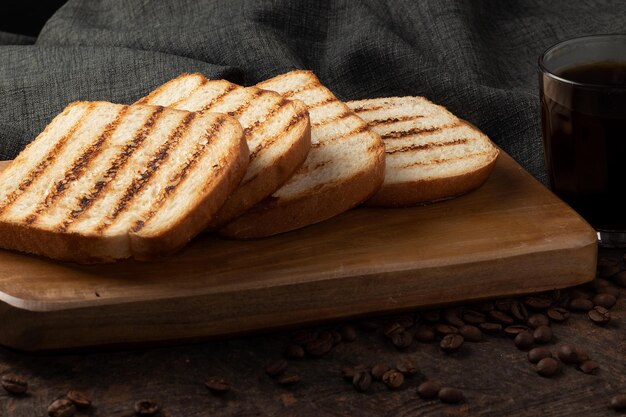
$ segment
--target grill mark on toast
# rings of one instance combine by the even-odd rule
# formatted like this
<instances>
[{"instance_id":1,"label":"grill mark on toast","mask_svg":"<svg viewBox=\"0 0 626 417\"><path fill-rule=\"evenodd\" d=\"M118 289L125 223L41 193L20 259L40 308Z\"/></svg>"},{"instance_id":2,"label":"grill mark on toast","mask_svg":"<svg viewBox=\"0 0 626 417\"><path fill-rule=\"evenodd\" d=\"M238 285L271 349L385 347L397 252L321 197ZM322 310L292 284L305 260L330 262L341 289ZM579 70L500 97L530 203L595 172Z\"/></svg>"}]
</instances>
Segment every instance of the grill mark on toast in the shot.
<instances>
[{"instance_id":1,"label":"grill mark on toast","mask_svg":"<svg viewBox=\"0 0 626 417\"><path fill-rule=\"evenodd\" d=\"M288 90L280 93L284 97L291 97L301 92L322 86L321 85L320 81L316 79L298 88L292 90Z\"/></svg>"},{"instance_id":2,"label":"grill mark on toast","mask_svg":"<svg viewBox=\"0 0 626 417\"><path fill-rule=\"evenodd\" d=\"M223 92L219 94L215 97L208 103L202 107L199 111L200 112L204 112L209 110L220 102L224 100L229 94L237 88L237 86L236 85L231 83L227 87Z\"/></svg>"},{"instance_id":3,"label":"grill mark on toast","mask_svg":"<svg viewBox=\"0 0 626 417\"><path fill-rule=\"evenodd\" d=\"M433 143L429 143L417 145L411 145L400 148L394 150L390 150L386 151L386 154L390 155L398 153L402 153L412 151L419 151L428 150L436 148L452 146L456 145L465 144L473 139L467 138L460 138L449 141Z\"/></svg>"},{"instance_id":4,"label":"grill mark on toast","mask_svg":"<svg viewBox=\"0 0 626 417\"><path fill-rule=\"evenodd\" d=\"M339 100L337 99L333 96L334 97L329 97L313 105L309 106L308 105L309 110L315 109L337 101Z\"/></svg>"},{"instance_id":5,"label":"grill mark on toast","mask_svg":"<svg viewBox=\"0 0 626 417\"><path fill-rule=\"evenodd\" d=\"M187 176L188 174L198 162L206 150L209 148L213 138L218 135L225 121L225 117L219 117L211 127L201 139L207 138L207 141L201 140L196 144L194 152L191 157L175 174L173 178L169 180L169 185L163 189L146 214L142 216L145 220L137 220L130 230L135 233L141 230L145 225L158 211L163 205L168 197ZM220 166L215 170L214 174L219 174L224 167Z\"/></svg>"},{"instance_id":6,"label":"grill mark on toast","mask_svg":"<svg viewBox=\"0 0 626 417\"><path fill-rule=\"evenodd\" d=\"M354 113L348 109L346 109L340 113L330 118L325 119L319 122L315 123L312 124L311 127L317 127L335 122L341 120L350 116Z\"/></svg>"},{"instance_id":7,"label":"grill mark on toast","mask_svg":"<svg viewBox=\"0 0 626 417\"><path fill-rule=\"evenodd\" d=\"M15 202L36 180L42 176L48 167L54 163L58 155L80 127L93 111L96 105L95 103L89 103L84 113L69 129L67 133L63 136L61 138L38 164L26 174L26 178L20 182L17 189L6 196L4 203L0 205L0 215Z\"/></svg>"},{"instance_id":8,"label":"grill mark on toast","mask_svg":"<svg viewBox=\"0 0 626 417\"><path fill-rule=\"evenodd\" d=\"M135 178L127 188L124 194L118 201L113 212L109 215L98 225L97 229L98 233L102 233L111 225L136 197L146 184L148 184L155 174L165 161L169 158L171 150L177 147L181 139L198 113L190 112L176 128L166 141L156 152L139 178Z\"/></svg>"},{"instance_id":9,"label":"grill mark on toast","mask_svg":"<svg viewBox=\"0 0 626 417\"><path fill-rule=\"evenodd\" d=\"M364 122L345 134L340 134L328 139L324 141L311 144L311 148L318 148L332 142L346 140L354 136L369 130L368 126Z\"/></svg>"},{"instance_id":10,"label":"grill mark on toast","mask_svg":"<svg viewBox=\"0 0 626 417\"><path fill-rule=\"evenodd\" d=\"M170 107L174 107L181 102L189 98L208 82L208 78L202 77L201 83L196 87L190 91L190 93L183 97L178 98L177 100L167 106Z\"/></svg>"},{"instance_id":11,"label":"grill mark on toast","mask_svg":"<svg viewBox=\"0 0 626 417\"><path fill-rule=\"evenodd\" d=\"M436 165L448 162L477 157L479 157L491 154L488 150L483 152L471 153L457 157L442 159L431 160L427 162L414 162L405 165L398 169L409 168L415 166L423 166Z\"/></svg>"},{"instance_id":12,"label":"grill mark on toast","mask_svg":"<svg viewBox=\"0 0 626 417\"><path fill-rule=\"evenodd\" d=\"M426 117L425 115L406 115L408 116L391 117L384 119L380 119L368 120L367 123L372 126L377 126L381 125L392 124L398 122L414 120Z\"/></svg>"},{"instance_id":13,"label":"grill mark on toast","mask_svg":"<svg viewBox=\"0 0 626 417\"><path fill-rule=\"evenodd\" d=\"M251 134L270 120L285 106L291 102L283 97L282 99L277 105L272 108L266 113L262 119L260 118L256 120L253 124L249 126L244 129L244 133L247 138Z\"/></svg>"},{"instance_id":14,"label":"grill mark on toast","mask_svg":"<svg viewBox=\"0 0 626 417\"><path fill-rule=\"evenodd\" d=\"M88 193L84 194L80 199L78 208L72 210L63 222L57 227L57 231L62 232L66 231L69 226L91 208L94 203L116 177L120 169L123 168L133 154L141 145L150 132L153 130L165 107L157 106L144 123L130 143L126 144L121 152L115 158L107 170L103 180L96 183Z\"/></svg>"},{"instance_id":15,"label":"grill mark on toast","mask_svg":"<svg viewBox=\"0 0 626 417\"><path fill-rule=\"evenodd\" d=\"M385 105L375 105L371 107L367 107L367 104L366 104L359 107L353 108L352 109L355 113L359 113L367 111L373 111L383 109L390 108L389 106Z\"/></svg>"},{"instance_id":16,"label":"grill mark on toast","mask_svg":"<svg viewBox=\"0 0 626 417\"><path fill-rule=\"evenodd\" d=\"M384 134L381 135L382 139L396 139L414 135L426 134L427 133L432 133L455 127L461 126L460 122L454 122L454 123L435 126L415 128L403 131L395 131Z\"/></svg>"},{"instance_id":17,"label":"grill mark on toast","mask_svg":"<svg viewBox=\"0 0 626 417\"><path fill-rule=\"evenodd\" d=\"M248 98L233 111L226 112L233 117L238 117L253 104L256 99L257 99L268 92L260 89L256 91Z\"/></svg>"},{"instance_id":18,"label":"grill mark on toast","mask_svg":"<svg viewBox=\"0 0 626 417\"><path fill-rule=\"evenodd\" d=\"M41 214L52 208L57 199L65 194L71 184L79 179L97 156L104 150L103 144L107 141L118 127L128 111L129 106L124 106L113 121L104 127L103 131L93 143L89 145L85 151L77 158L74 161L71 168L67 169L62 180L56 182L52 192L45 197L44 201L40 202L32 214L25 218L26 224L33 224Z\"/></svg>"},{"instance_id":19,"label":"grill mark on toast","mask_svg":"<svg viewBox=\"0 0 626 417\"><path fill-rule=\"evenodd\" d=\"M254 151L250 153L250 161L256 158L260 152L267 148L271 147L275 142L277 140L285 135L298 123L305 117L308 111L304 110L297 113L292 117L288 124L277 133L273 136L268 139L264 140Z\"/></svg>"}]
</instances>

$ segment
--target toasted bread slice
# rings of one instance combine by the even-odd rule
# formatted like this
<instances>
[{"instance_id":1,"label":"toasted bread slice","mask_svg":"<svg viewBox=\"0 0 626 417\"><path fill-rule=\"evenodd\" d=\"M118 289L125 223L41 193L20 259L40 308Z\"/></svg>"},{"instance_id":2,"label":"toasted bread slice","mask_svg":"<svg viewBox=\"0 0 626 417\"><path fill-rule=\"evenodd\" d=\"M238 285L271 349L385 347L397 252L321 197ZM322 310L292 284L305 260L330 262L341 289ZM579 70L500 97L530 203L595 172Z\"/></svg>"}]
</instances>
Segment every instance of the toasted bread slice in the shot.
<instances>
[{"instance_id":1,"label":"toasted bread slice","mask_svg":"<svg viewBox=\"0 0 626 417\"><path fill-rule=\"evenodd\" d=\"M392 207L416 205L451 198L468 192L482 185L490 175L499 152L486 135L473 126L459 119L443 107L435 104L422 97L393 97L346 102L347 105L369 124L370 128L382 136L386 147L386 162L385 179L381 188L366 204L372 206Z\"/></svg>"},{"instance_id":2,"label":"toasted bread slice","mask_svg":"<svg viewBox=\"0 0 626 417\"><path fill-rule=\"evenodd\" d=\"M236 119L223 114L207 113L201 114L152 106L129 106L100 102L76 102L68 106L0 175L0 247L83 263L106 262L130 257L144 259L179 250L195 235L202 231L243 177L247 166L249 154L241 126Z\"/></svg>"},{"instance_id":3,"label":"toasted bread slice","mask_svg":"<svg viewBox=\"0 0 626 417\"><path fill-rule=\"evenodd\" d=\"M227 113L238 118L243 127L250 151L250 161L248 169L240 185L229 198L210 224L208 228L215 228L232 220L275 191L288 180L295 171L305 160L311 146L309 118L306 106L301 101L290 101L275 92L266 91L253 87L245 88L224 80L207 80L202 74L183 74L159 87L138 103L164 106L189 111L206 111Z\"/></svg>"},{"instance_id":4,"label":"toasted bread slice","mask_svg":"<svg viewBox=\"0 0 626 417\"><path fill-rule=\"evenodd\" d=\"M325 220L352 208L366 200L376 192L383 180L384 170L384 145L379 135L369 130L366 124L319 82L316 76L310 71L293 71L260 83L257 87L278 92L287 98L302 100L308 107L311 124L311 150L305 162L282 188L219 231L222 235L239 238L262 237L292 230Z\"/></svg>"}]
</instances>

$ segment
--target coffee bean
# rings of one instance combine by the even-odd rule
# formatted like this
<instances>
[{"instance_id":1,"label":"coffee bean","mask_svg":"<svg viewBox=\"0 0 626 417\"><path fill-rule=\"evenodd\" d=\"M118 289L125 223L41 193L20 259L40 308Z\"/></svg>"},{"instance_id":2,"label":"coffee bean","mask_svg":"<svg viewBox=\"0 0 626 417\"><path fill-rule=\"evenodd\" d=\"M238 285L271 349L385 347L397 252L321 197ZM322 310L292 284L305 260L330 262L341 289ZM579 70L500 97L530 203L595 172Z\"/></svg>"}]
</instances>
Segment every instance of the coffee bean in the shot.
<instances>
[{"instance_id":1,"label":"coffee bean","mask_svg":"<svg viewBox=\"0 0 626 417\"><path fill-rule=\"evenodd\" d=\"M354 376L352 381L354 386L358 391L363 392L367 391L371 385L372 381L372 377L369 372L365 372L361 371L362 372L357 372Z\"/></svg>"},{"instance_id":2,"label":"coffee bean","mask_svg":"<svg viewBox=\"0 0 626 417\"><path fill-rule=\"evenodd\" d=\"M516 301L512 299L501 299L495 301L495 309L496 309L503 312L509 312L513 303Z\"/></svg>"},{"instance_id":3,"label":"coffee bean","mask_svg":"<svg viewBox=\"0 0 626 417\"><path fill-rule=\"evenodd\" d=\"M442 339L440 343L440 347L444 352L448 353L452 353L458 351L464 343L464 337L459 334L448 334Z\"/></svg>"},{"instance_id":4,"label":"coffee bean","mask_svg":"<svg viewBox=\"0 0 626 417\"><path fill-rule=\"evenodd\" d=\"M551 306L552 302L550 299L542 297L531 296L524 299L524 304L529 307L535 310L546 310Z\"/></svg>"},{"instance_id":5,"label":"coffee bean","mask_svg":"<svg viewBox=\"0 0 626 417\"><path fill-rule=\"evenodd\" d=\"M447 324L444 324L440 323L435 325L435 332L441 337L443 337L449 334L457 334L459 329L455 327Z\"/></svg>"},{"instance_id":6,"label":"coffee bean","mask_svg":"<svg viewBox=\"0 0 626 417\"><path fill-rule=\"evenodd\" d=\"M344 367L341 369L341 373L343 378L351 381L354 377L355 373L356 373L354 368L352 367Z\"/></svg>"},{"instance_id":7,"label":"coffee bean","mask_svg":"<svg viewBox=\"0 0 626 417\"><path fill-rule=\"evenodd\" d=\"M404 377L402 373L393 369L386 372L383 376L383 381L386 386L390 389L397 389L404 384Z\"/></svg>"},{"instance_id":8,"label":"coffee bean","mask_svg":"<svg viewBox=\"0 0 626 417\"><path fill-rule=\"evenodd\" d=\"M580 298L575 298L570 301L570 303L569 307L571 310L578 311L587 311L592 309L594 305L592 301L591 300L579 297Z\"/></svg>"},{"instance_id":9,"label":"coffee bean","mask_svg":"<svg viewBox=\"0 0 626 417\"><path fill-rule=\"evenodd\" d=\"M212 376L207 379L204 385L209 389L211 393L216 394L223 394L230 391L230 385L224 378L216 376Z\"/></svg>"},{"instance_id":10,"label":"coffee bean","mask_svg":"<svg viewBox=\"0 0 626 417\"><path fill-rule=\"evenodd\" d=\"M621 271L611 277L611 281L617 285L625 289L626 285L626 271Z\"/></svg>"},{"instance_id":11,"label":"coffee bean","mask_svg":"<svg viewBox=\"0 0 626 417\"><path fill-rule=\"evenodd\" d=\"M465 310L462 315L463 320L468 323L473 325L477 325L485 322L486 318L485 314L482 313L477 311L471 310Z\"/></svg>"},{"instance_id":12,"label":"coffee bean","mask_svg":"<svg viewBox=\"0 0 626 417\"><path fill-rule=\"evenodd\" d=\"M626 394L622 394L612 397L610 403L612 408L616 411L621 411L626 410Z\"/></svg>"},{"instance_id":13,"label":"coffee bean","mask_svg":"<svg viewBox=\"0 0 626 417\"><path fill-rule=\"evenodd\" d=\"M449 324L456 327L460 327L464 325L466 323L459 317L458 312L456 309L447 309L443 311L442 315L442 319Z\"/></svg>"},{"instance_id":14,"label":"coffee bean","mask_svg":"<svg viewBox=\"0 0 626 417\"><path fill-rule=\"evenodd\" d=\"M609 310L601 306L596 306L588 312L588 316L590 320L596 324L601 325L605 325L610 322L611 318L611 314L610 314Z\"/></svg>"},{"instance_id":15,"label":"coffee bean","mask_svg":"<svg viewBox=\"0 0 626 417\"><path fill-rule=\"evenodd\" d=\"M458 403L463 402L465 398L461 390L453 388L448 387L444 387L439 390L438 395L439 398L442 402L454 404Z\"/></svg>"},{"instance_id":16,"label":"coffee bean","mask_svg":"<svg viewBox=\"0 0 626 417\"><path fill-rule=\"evenodd\" d=\"M538 314L534 314L529 317L527 322L528 326L534 329L540 326L547 325L545 326L550 325L550 322L547 316L543 314L537 313Z\"/></svg>"},{"instance_id":17,"label":"coffee bean","mask_svg":"<svg viewBox=\"0 0 626 417\"><path fill-rule=\"evenodd\" d=\"M520 333L529 331L529 330L528 326L522 325L511 325L513 326L508 326L504 328L504 333L508 336L509 336L513 338L519 334Z\"/></svg>"},{"instance_id":18,"label":"coffee bean","mask_svg":"<svg viewBox=\"0 0 626 417\"><path fill-rule=\"evenodd\" d=\"M304 347L305 351L311 356L316 357L320 357L325 355L331 351L333 346L332 339L317 338L307 343Z\"/></svg>"},{"instance_id":19,"label":"coffee bean","mask_svg":"<svg viewBox=\"0 0 626 417\"><path fill-rule=\"evenodd\" d=\"M323 330L318 334L317 339L320 339L329 341L332 343L334 340L333 334L328 330Z\"/></svg>"},{"instance_id":20,"label":"coffee bean","mask_svg":"<svg viewBox=\"0 0 626 417\"><path fill-rule=\"evenodd\" d=\"M547 316L552 320L556 322L561 323L565 322L570 316L570 312L567 310L563 308L557 307L553 308L550 308L547 312Z\"/></svg>"},{"instance_id":21,"label":"coffee bean","mask_svg":"<svg viewBox=\"0 0 626 417\"><path fill-rule=\"evenodd\" d=\"M434 330L431 326L421 325L419 325L415 333L414 337L417 341L426 343L433 342L435 339L435 334Z\"/></svg>"},{"instance_id":22,"label":"coffee bean","mask_svg":"<svg viewBox=\"0 0 626 417\"><path fill-rule=\"evenodd\" d=\"M598 273L599 276L604 278L609 277L611 277L617 274L621 271L618 265L616 264L606 264L608 265L604 265L600 266Z\"/></svg>"},{"instance_id":23,"label":"coffee bean","mask_svg":"<svg viewBox=\"0 0 626 417\"><path fill-rule=\"evenodd\" d=\"M575 353L578 359L578 363L581 363L590 360L590 358L587 352L583 349L579 347L574 347Z\"/></svg>"},{"instance_id":24,"label":"coffee bean","mask_svg":"<svg viewBox=\"0 0 626 417\"><path fill-rule=\"evenodd\" d=\"M593 302L596 306L600 306L609 309L613 307L616 303L617 300L616 297L610 294L606 293L600 293L602 294L598 294L593 298Z\"/></svg>"},{"instance_id":25,"label":"coffee bean","mask_svg":"<svg viewBox=\"0 0 626 417\"><path fill-rule=\"evenodd\" d=\"M305 354L304 349L299 345L295 344L291 344L287 347L285 355L289 358L303 358Z\"/></svg>"},{"instance_id":26,"label":"coffee bean","mask_svg":"<svg viewBox=\"0 0 626 417\"><path fill-rule=\"evenodd\" d=\"M559 366L558 361L551 357L547 357L540 360L536 365L536 370L538 374L545 377L549 377L553 376L558 372Z\"/></svg>"},{"instance_id":27,"label":"coffee bean","mask_svg":"<svg viewBox=\"0 0 626 417\"><path fill-rule=\"evenodd\" d=\"M395 333L392 337L392 344L398 349L405 349L411 346L413 340L413 336L410 332L406 331L401 331L403 332Z\"/></svg>"},{"instance_id":28,"label":"coffee bean","mask_svg":"<svg viewBox=\"0 0 626 417\"><path fill-rule=\"evenodd\" d=\"M420 317L425 321L429 323L435 323L439 321L440 319L440 312L437 310L427 310L429 311L424 311L420 313Z\"/></svg>"},{"instance_id":29,"label":"coffee bean","mask_svg":"<svg viewBox=\"0 0 626 417\"><path fill-rule=\"evenodd\" d=\"M316 335L314 332L305 330L304 331L300 331L296 332L292 335L292 342L298 345L304 346L305 345L310 342L315 340L316 339Z\"/></svg>"},{"instance_id":30,"label":"coffee bean","mask_svg":"<svg viewBox=\"0 0 626 417\"><path fill-rule=\"evenodd\" d=\"M412 376L418 374L418 369L417 365L413 359L405 357L397 361L396 365L396 369L403 374L407 376Z\"/></svg>"},{"instance_id":31,"label":"coffee bean","mask_svg":"<svg viewBox=\"0 0 626 417\"><path fill-rule=\"evenodd\" d=\"M502 329L502 325L497 323L496 323L484 322L486 323L482 323L478 326L480 330L487 334L493 335L498 333L503 330Z\"/></svg>"},{"instance_id":32,"label":"coffee bean","mask_svg":"<svg viewBox=\"0 0 626 417\"><path fill-rule=\"evenodd\" d=\"M529 362L537 364L536 363L538 362L542 359L550 357L552 357L552 353L551 352L548 348L542 347L538 347L531 349L528 353L528 358Z\"/></svg>"},{"instance_id":33,"label":"coffee bean","mask_svg":"<svg viewBox=\"0 0 626 417\"><path fill-rule=\"evenodd\" d=\"M520 302L516 301L511 306L511 310L510 312L513 317L517 320L525 323L527 320L529 315L527 310L524 304Z\"/></svg>"},{"instance_id":34,"label":"coffee bean","mask_svg":"<svg viewBox=\"0 0 626 417\"><path fill-rule=\"evenodd\" d=\"M428 380L420 384L417 389L417 393L421 398L425 399L429 399L433 398L437 396L441 388L439 384L433 381Z\"/></svg>"},{"instance_id":35,"label":"coffee bean","mask_svg":"<svg viewBox=\"0 0 626 417\"><path fill-rule=\"evenodd\" d=\"M19 375L13 374L4 374L1 379L1 384L5 391L6 391L10 394L17 395L21 395L25 393L28 389L28 384L25 378Z\"/></svg>"},{"instance_id":36,"label":"coffee bean","mask_svg":"<svg viewBox=\"0 0 626 417\"><path fill-rule=\"evenodd\" d=\"M459 333L466 341L471 342L479 342L483 340L483 334L478 327L470 325L465 325L459 328Z\"/></svg>"},{"instance_id":37,"label":"coffee bean","mask_svg":"<svg viewBox=\"0 0 626 417\"><path fill-rule=\"evenodd\" d=\"M616 300L620 297L620 292L619 288L613 286L609 286L607 287L603 287L598 289L597 293L599 294L603 294L612 295Z\"/></svg>"},{"instance_id":38,"label":"coffee bean","mask_svg":"<svg viewBox=\"0 0 626 417\"><path fill-rule=\"evenodd\" d=\"M548 326L544 325L538 327L534 330L533 335L535 342L540 343L546 343L550 342L553 338L553 334L552 329Z\"/></svg>"},{"instance_id":39,"label":"coffee bean","mask_svg":"<svg viewBox=\"0 0 626 417\"><path fill-rule=\"evenodd\" d=\"M400 325L406 329L413 327L415 323L415 319L411 316L407 315L401 315L403 316L399 316L395 317L395 321L400 324Z\"/></svg>"},{"instance_id":40,"label":"coffee bean","mask_svg":"<svg viewBox=\"0 0 626 417\"><path fill-rule=\"evenodd\" d=\"M381 380L384 373L390 370L389 366L383 363L378 363L372 367L371 372L372 377L377 380Z\"/></svg>"},{"instance_id":41,"label":"coffee bean","mask_svg":"<svg viewBox=\"0 0 626 417\"><path fill-rule=\"evenodd\" d=\"M284 373L286 371L288 367L288 363L286 360L282 359L278 359L268 364L265 369L266 373L271 377L275 377L280 375Z\"/></svg>"},{"instance_id":42,"label":"coffee bean","mask_svg":"<svg viewBox=\"0 0 626 417\"><path fill-rule=\"evenodd\" d=\"M282 375L275 381L279 384L285 386L295 385L301 381L301 377L297 374L289 374L285 375Z\"/></svg>"},{"instance_id":43,"label":"coffee bean","mask_svg":"<svg viewBox=\"0 0 626 417\"><path fill-rule=\"evenodd\" d=\"M344 325L340 330L342 338L344 342L352 342L356 340L357 336L356 331L354 327L350 325Z\"/></svg>"},{"instance_id":44,"label":"coffee bean","mask_svg":"<svg viewBox=\"0 0 626 417\"><path fill-rule=\"evenodd\" d=\"M405 328L399 323L395 321L386 324L383 329L383 333L386 337L391 338L394 334L405 331Z\"/></svg>"},{"instance_id":45,"label":"coffee bean","mask_svg":"<svg viewBox=\"0 0 626 417\"><path fill-rule=\"evenodd\" d=\"M488 313L490 318L496 322L500 323L507 326L514 324L514 319L509 315L499 310L494 310Z\"/></svg>"},{"instance_id":46,"label":"coffee bean","mask_svg":"<svg viewBox=\"0 0 626 417\"><path fill-rule=\"evenodd\" d=\"M583 362L577 366L577 369L586 374L591 374L595 372L599 367L599 366L596 362L591 360L588 360Z\"/></svg>"},{"instance_id":47,"label":"coffee bean","mask_svg":"<svg viewBox=\"0 0 626 417\"><path fill-rule=\"evenodd\" d=\"M73 390L69 390L66 394L67 399L69 399L76 407L81 409L88 408L92 405L91 400L87 394L81 391Z\"/></svg>"},{"instance_id":48,"label":"coffee bean","mask_svg":"<svg viewBox=\"0 0 626 417\"><path fill-rule=\"evenodd\" d=\"M601 288L604 287L612 286L612 284L609 280L602 278L597 278L593 280L591 284L592 284L596 291Z\"/></svg>"},{"instance_id":49,"label":"coffee bean","mask_svg":"<svg viewBox=\"0 0 626 417\"><path fill-rule=\"evenodd\" d=\"M159 410L159 405L152 400L144 399L145 400L140 400L135 403L134 409L136 414L140 416L151 416L156 414Z\"/></svg>"},{"instance_id":50,"label":"coffee bean","mask_svg":"<svg viewBox=\"0 0 626 417\"><path fill-rule=\"evenodd\" d=\"M515 345L518 349L522 350L526 350L530 348L531 348L534 343L534 339L531 333L527 331L526 332L522 332L517 335L514 340Z\"/></svg>"},{"instance_id":51,"label":"coffee bean","mask_svg":"<svg viewBox=\"0 0 626 417\"><path fill-rule=\"evenodd\" d=\"M61 398L56 400L49 405L47 410L49 417L73 417L77 410L76 407L70 400L65 398ZM149 414L141 414L137 412L137 414L142 415L152 415L155 413ZM134 409L137 410L137 408Z\"/></svg>"},{"instance_id":52,"label":"coffee bean","mask_svg":"<svg viewBox=\"0 0 626 417\"><path fill-rule=\"evenodd\" d=\"M563 363L568 364L577 364L588 360L588 356L585 351L581 349L568 344L562 344L557 349L557 356Z\"/></svg>"},{"instance_id":53,"label":"coffee bean","mask_svg":"<svg viewBox=\"0 0 626 417\"><path fill-rule=\"evenodd\" d=\"M331 330L330 333L332 337L332 342L333 346L335 346L340 343L342 342L342 337L341 333L337 330Z\"/></svg>"},{"instance_id":54,"label":"coffee bean","mask_svg":"<svg viewBox=\"0 0 626 417\"><path fill-rule=\"evenodd\" d=\"M486 313L493 310L495 307L494 303L490 301L484 301L486 302L481 302L473 304L472 307L475 310L479 312Z\"/></svg>"}]
</instances>

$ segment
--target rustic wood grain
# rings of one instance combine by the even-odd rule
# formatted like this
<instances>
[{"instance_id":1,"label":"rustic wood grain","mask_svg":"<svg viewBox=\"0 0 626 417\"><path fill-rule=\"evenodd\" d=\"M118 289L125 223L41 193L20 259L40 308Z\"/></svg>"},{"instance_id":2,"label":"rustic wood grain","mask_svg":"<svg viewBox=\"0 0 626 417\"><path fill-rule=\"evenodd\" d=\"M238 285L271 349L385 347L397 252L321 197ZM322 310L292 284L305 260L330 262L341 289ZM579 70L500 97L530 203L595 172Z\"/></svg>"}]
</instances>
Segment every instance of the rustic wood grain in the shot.
<instances>
[{"instance_id":1,"label":"rustic wood grain","mask_svg":"<svg viewBox=\"0 0 626 417\"><path fill-rule=\"evenodd\" d=\"M20 349L31 350L188 339L245 332L402 309L552 289L585 282L593 278L596 255L595 233L580 217L524 171L516 162L503 152L490 179L483 187L465 196L429 206L403 209L357 209L315 226L269 238L249 241L222 240L211 236L201 236L180 254L150 263L131 261L107 265L83 266L57 262L9 251L0 251L0 317L11 317L9 323L0 327L0 344Z\"/></svg>"},{"instance_id":2,"label":"rustic wood grain","mask_svg":"<svg viewBox=\"0 0 626 417\"><path fill-rule=\"evenodd\" d=\"M550 379L539 377L526 359L526 353L516 349L510 339L503 337L490 337L484 342L464 345L460 352L450 355L443 354L436 344L415 343L405 352L397 352L382 335L357 330L358 338L354 343L341 343L328 355L319 359L290 360L289 369L302 375L302 383L292 388L279 387L263 371L267 363L281 356L290 334L286 332L193 345L145 350L103 351L86 354L28 355L0 348L0 375L10 371L23 374L30 380L30 394L23 398L11 397L0 390L0 415L8 417L41 417L49 403L70 388L86 390L96 406L90 415L94 417L117 416L132 409L133 402L141 398L151 398L163 406L162 416L326 416L393 417L404 416L567 417L618 416L609 407L610 397L619 392L626 393L626 364L623 359L626 346L626 300L623 295L612 310L613 320L607 328L594 325L582 314L574 314L566 324L552 324L556 337L550 348L566 342L584 347L601 368L596 375L585 375L568 365L559 376ZM392 392L377 382L368 393L359 393L339 376L341 367L358 364L393 363L404 355L416 359L421 373L407 381L402 389ZM467 401L460 405L445 405L436 400L424 401L415 394L416 387L426 377L463 389ZM202 383L209 375L221 375L231 382L233 391L219 398L210 394ZM622 252L612 251L614 257L622 257ZM11 318L4 318L3 325Z\"/></svg>"}]
</instances>

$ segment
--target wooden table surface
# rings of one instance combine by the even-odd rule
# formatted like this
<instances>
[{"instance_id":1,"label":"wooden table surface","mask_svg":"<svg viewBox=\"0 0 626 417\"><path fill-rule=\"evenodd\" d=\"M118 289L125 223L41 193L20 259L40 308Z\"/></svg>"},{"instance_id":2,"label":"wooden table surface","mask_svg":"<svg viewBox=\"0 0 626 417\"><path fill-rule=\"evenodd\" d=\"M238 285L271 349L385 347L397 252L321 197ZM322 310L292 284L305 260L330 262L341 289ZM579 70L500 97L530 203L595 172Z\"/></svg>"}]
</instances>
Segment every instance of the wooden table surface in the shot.
<instances>
[{"instance_id":1,"label":"wooden table surface","mask_svg":"<svg viewBox=\"0 0 626 417\"><path fill-rule=\"evenodd\" d=\"M523 352L515 348L511 340L503 336L490 337L480 343L466 343L458 353L445 355L435 343L413 343L405 352L399 352L380 334L357 329L358 339L351 343L340 343L327 355L319 359L307 358L290 360L290 370L301 375L303 381L292 387L279 386L265 374L264 367L269 361L281 357L290 336L289 331L185 346L64 354L29 355L0 348L0 374L12 372L24 375L29 381L29 395L14 398L0 389L0 416L31 417L46 415L47 405L70 389L81 389L91 396L95 406L90 412L76 415L109 416L125 415L138 399L149 398L161 404L164 416L376 416L605 416L619 415L608 406L611 396L626 391L626 300L623 295L611 312L613 319L607 327L598 327L581 314L574 314L566 324L552 324L556 336L552 346L567 342L584 347L600 367L596 375L585 375L569 365L555 378L543 378L537 375ZM392 392L380 383L374 383L367 393L357 393L352 385L342 379L340 371L343 366L384 362L391 364L403 357L415 358L421 373L407 380L401 389ZM416 396L416 388L424 376L463 390L467 400L462 405L445 405L437 400L425 401ZM212 375L223 376L232 384L232 391L220 397L210 394L204 385L205 378ZM602 250L599 256L621 258L623 252Z\"/></svg>"}]
</instances>

